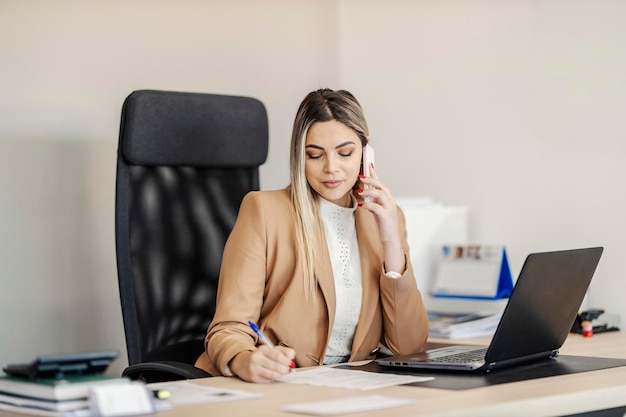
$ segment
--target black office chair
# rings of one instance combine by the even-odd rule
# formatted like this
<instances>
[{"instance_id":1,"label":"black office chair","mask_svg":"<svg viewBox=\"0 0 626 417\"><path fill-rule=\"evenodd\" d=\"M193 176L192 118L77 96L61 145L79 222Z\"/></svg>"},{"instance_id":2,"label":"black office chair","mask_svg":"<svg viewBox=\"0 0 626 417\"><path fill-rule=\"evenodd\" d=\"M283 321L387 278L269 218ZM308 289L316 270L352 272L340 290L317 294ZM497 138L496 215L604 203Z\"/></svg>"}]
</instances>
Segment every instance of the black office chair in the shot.
<instances>
[{"instance_id":1,"label":"black office chair","mask_svg":"<svg viewBox=\"0 0 626 417\"><path fill-rule=\"evenodd\" d=\"M129 364L122 374L130 378L152 382L205 377L209 374L193 366L196 359L204 351L203 340L214 313L217 284L224 244L234 224L241 200L247 192L259 189L259 166L265 162L268 149L268 122L264 105L256 99L221 95L142 90L129 95L123 104L118 151L116 186L116 251L119 286Z\"/></svg>"}]
</instances>

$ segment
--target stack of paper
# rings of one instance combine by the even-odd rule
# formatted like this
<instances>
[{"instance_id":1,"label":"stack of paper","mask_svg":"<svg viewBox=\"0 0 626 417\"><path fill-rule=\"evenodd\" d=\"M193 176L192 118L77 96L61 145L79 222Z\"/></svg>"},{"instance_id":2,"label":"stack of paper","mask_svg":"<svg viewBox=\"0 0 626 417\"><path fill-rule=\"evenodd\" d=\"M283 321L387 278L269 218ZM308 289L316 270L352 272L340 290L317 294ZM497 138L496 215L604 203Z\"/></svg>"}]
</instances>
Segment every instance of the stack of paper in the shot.
<instances>
[{"instance_id":1,"label":"stack of paper","mask_svg":"<svg viewBox=\"0 0 626 417\"><path fill-rule=\"evenodd\" d=\"M500 321L502 313L452 313L434 312L428 311L430 325L429 330L429 337L452 339L488 336L493 335Z\"/></svg>"},{"instance_id":2,"label":"stack of paper","mask_svg":"<svg viewBox=\"0 0 626 417\"><path fill-rule=\"evenodd\" d=\"M80 410L88 410L88 399L91 388L104 385L129 384L129 380L125 378L108 377L101 375L90 376L77 376L64 379L45 379L33 380L8 376L0 376L0 408L16 412L33 413L39 409L41 415L67 415Z\"/></svg>"}]
</instances>

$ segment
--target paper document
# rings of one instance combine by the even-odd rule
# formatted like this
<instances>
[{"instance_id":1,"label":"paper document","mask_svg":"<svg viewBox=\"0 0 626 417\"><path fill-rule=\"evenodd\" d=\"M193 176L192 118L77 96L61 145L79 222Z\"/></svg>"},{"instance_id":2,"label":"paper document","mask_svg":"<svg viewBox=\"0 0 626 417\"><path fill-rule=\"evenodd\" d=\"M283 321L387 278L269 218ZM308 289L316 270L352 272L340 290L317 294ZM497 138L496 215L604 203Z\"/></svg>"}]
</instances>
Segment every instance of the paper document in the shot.
<instances>
[{"instance_id":1,"label":"paper document","mask_svg":"<svg viewBox=\"0 0 626 417\"><path fill-rule=\"evenodd\" d=\"M412 400L387 397L376 395L368 396L351 397L333 400L319 401L306 403L292 404L285 405L282 409L284 411L303 414L323 416L328 416L360 412L408 405L413 403Z\"/></svg>"},{"instance_id":2,"label":"paper document","mask_svg":"<svg viewBox=\"0 0 626 417\"><path fill-rule=\"evenodd\" d=\"M170 392L168 400L169 404L175 407L185 405L220 402L246 399L257 398L263 396L260 394L237 390L226 389L203 385L198 384L186 381L173 381L171 382L163 382L147 384L148 389L153 390L165 390Z\"/></svg>"},{"instance_id":3,"label":"paper document","mask_svg":"<svg viewBox=\"0 0 626 417\"><path fill-rule=\"evenodd\" d=\"M92 411L88 408L83 408L75 410L61 411L56 411L47 409L33 408L21 406L0 402L0 415L4 415L3 411L7 411L16 414L26 414L29 416L54 417L96 417Z\"/></svg>"},{"instance_id":4,"label":"paper document","mask_svg":"<svg viewBox=\"0 0 626 417\"><path fill-rule=\"evenodd\" d=\"M444 338L453 339L489 336L493 335L501 319L502 313L489 313L485 312L469 313L449 313L428 311L429 323L429 337L436 338Z\"/></svg>"},{"instance_id":5,"label":"paper document","mask_svg":"<svg viewBox=\"0 0 626 417\"><path fill-rule=\"evenodd\" d=\"M318 367L312 369L298 370L297 372L289 374L278 379L278 381L287 383L302 384L340 388L367 390L430 380L434 378L417 376L369 372L345 369L339 369L332 367Z\"/></svg>"}]
</instances>

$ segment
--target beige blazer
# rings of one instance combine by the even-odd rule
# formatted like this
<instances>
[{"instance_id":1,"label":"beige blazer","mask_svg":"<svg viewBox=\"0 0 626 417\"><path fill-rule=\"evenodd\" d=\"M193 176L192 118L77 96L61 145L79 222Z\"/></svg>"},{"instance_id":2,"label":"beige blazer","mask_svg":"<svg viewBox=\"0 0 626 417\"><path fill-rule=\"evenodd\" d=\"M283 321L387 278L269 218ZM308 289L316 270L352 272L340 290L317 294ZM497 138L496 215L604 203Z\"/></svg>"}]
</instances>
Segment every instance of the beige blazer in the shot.
<instances>
[{"instance_id":1,"label":"beige blazer","mask_svg":"<svg viewBox=\"0 0 626 417\"><path fill-rule=\"evenodd\" d=\"M206 352L197 359L196 366L216 376L223 375L230 360L241 351L254 350L259 341L247 324L248 320L256 322L270 340L276 344L284 344L296 350L296 366L303 367L321 364L328 344L336 307L334 279L327 246L314 266L319 286L313 300L306 301L301 264L295 252L294 223L291 212L289 190L251 192L243 199L236 223L225 246L218 287L216 312L205 339ZM355 215L363 279L362 306L350 357L351 361L372 359L380 343L399 354L409 354L422 350L428 335L428 322L426 313L409 258L404 215L398 207L398 213L407 267L400 279L392 279L383 275L383 249L374 215L365 209L357 208Z\"/></svg>"}]
</instances>

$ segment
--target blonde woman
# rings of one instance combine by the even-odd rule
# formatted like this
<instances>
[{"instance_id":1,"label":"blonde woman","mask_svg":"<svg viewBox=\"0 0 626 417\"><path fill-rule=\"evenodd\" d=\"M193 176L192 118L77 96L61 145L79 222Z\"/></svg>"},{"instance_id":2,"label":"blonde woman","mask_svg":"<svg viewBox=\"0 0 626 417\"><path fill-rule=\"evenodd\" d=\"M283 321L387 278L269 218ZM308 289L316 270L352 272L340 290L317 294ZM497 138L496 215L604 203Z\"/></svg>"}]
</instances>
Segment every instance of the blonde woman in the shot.
<instances>
[{"instance_id":1,"label":"blonde woman","mask_svg":"<svg viewBox=\"0 0 626 417\"><path fill-rule=\"evenodd\" d=\"M215 316L208 330L205 343L206 351L195 364L213 375L234 375L249 382L270 382L288 373L293 362L300 367L373 359L381 344L397 354L409 354L422 350L427 339L428 325L426 313L410 262L404 217L388 187L378 176L372 163L369 178L362 175L363 151L368 142L369 132L361 107L353 95L343 90L320 89L309 93L300 105L294 122L290 152L290 187L280 190L251 192L243 199L235 226L225 246L220 275ZM256 322L273 347L262 343L248 321ZM365 202L364 197L372 197L372 202Z\"/></svg>"}]
</instances>

